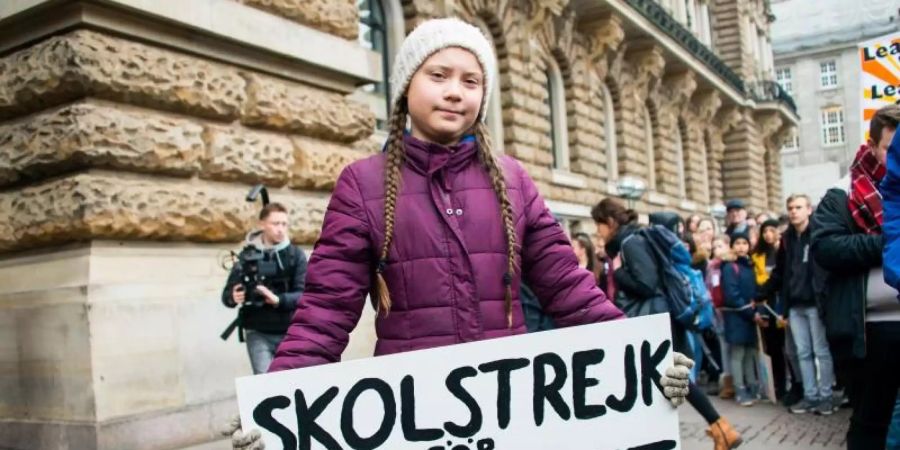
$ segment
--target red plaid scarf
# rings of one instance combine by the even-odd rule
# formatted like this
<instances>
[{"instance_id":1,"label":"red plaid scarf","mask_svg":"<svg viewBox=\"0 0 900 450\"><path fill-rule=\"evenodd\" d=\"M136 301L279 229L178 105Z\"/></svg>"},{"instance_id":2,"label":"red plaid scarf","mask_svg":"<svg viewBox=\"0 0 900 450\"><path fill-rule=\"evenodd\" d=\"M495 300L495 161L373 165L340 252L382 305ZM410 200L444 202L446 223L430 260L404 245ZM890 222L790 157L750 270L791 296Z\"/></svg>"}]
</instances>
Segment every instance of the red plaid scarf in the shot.
<instances>
[{"instance_id":1,"label":"red plaid scarf","mask_svg":"<svg viewBox=\"0 0 900 450\"><path fill-rule=\"evenodd\" d=\"M877 159L867 146L863 145L858 151L850 169L851 177L851 191L849 197L849 207L854 221L868 234L881 234L883 221L882 198L877 186L885 175L887 169Z\"/></svg>"}]
</instances>

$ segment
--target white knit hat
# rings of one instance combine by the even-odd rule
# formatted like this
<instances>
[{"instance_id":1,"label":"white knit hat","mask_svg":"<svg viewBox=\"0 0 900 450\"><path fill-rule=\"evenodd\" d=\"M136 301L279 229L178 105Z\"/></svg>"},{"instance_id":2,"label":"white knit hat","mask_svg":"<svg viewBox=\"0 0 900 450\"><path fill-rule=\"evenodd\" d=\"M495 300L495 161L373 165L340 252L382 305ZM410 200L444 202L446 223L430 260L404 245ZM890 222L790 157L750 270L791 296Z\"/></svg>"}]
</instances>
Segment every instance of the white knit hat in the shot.
<instances>
[{"instance_id":1,"label":"white knit hat","mask_svg":"<svg viewBox=\"0 0 900 450\"><path fill-rule=\"evenodd\" d=\"M484 71L485 89L480 112L480 119L484 122L486 115L486 106L496 83L494 75L497 69L497 63L492 46L480 29L456 18L444 18L425 21L414 29L405 39L396 55L390 80L392 101L396 102L405 94L411 78L425 60L438 51L450 47L459 47L474 53Z\"/></svg>"}]
</instances>

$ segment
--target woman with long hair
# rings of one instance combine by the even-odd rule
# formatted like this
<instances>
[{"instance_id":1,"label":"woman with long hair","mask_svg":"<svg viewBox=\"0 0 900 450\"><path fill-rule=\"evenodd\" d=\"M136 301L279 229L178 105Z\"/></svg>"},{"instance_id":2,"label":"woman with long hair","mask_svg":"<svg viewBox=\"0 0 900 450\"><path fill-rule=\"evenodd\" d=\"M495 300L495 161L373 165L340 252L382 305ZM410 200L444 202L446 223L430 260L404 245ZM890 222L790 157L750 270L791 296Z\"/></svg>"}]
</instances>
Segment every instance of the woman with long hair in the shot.
<instances>
[{"instance_id":1,"label":"woman with long hair","mask_svg":"<svg viewBox=\"0 0 900 450\"><path fill-rule=\"evenodd\" d=\"M638 222L638 215L633 209L626 209L617 199L605 198L592 209L592 217L596 223L598 236L606 242L606 251L612 262L615 302L630 316L639 316L669 312L665 291L660 276L660 261L656 260L647 240L638 231L643 227ZM687 398L688 402L702 415L709 425L707 433L714 441L716 450L737 448L742 442L741 436L727 420L718 413L703 391L696 388L692 381ZM685 328L675 321L671 320L672 339L673 349L691 357L692 353ZM680 224L680 219L668 230L677 229Z\"/></svg>"},{"instance_id":2,"label":"woman with long hair","mask_svg":"<svg viewBox=\"0 0 900 450\"><path fill-rule=\"evenodd\" d=\"M580 231L572 236L572 244L573 250L579 263L579 267L588 271L594 274L595 278L599 284L600 270L600 264L598 260L593 241L589 235Z\"/></svg>"}]
</instances>

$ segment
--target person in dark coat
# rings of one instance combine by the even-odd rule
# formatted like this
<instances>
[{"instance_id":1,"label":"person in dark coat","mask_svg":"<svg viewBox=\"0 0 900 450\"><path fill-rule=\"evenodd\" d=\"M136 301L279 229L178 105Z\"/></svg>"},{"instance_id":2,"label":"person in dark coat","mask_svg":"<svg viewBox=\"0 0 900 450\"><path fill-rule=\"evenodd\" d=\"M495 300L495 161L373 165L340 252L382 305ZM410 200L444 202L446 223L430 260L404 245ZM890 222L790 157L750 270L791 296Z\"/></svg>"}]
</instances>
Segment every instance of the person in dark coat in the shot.
<instances>
[{"instance_id":1,"label":"person in dark coat","mask_svg":"<svg viewBox=\"0 0 900 450\"><path fill-rule=\"evenodd\" d=\"M726 202L726 210L727 214L726 219L726 228L725 233L729 235L735 232L749 232L748 221L748 213L744 201L740 199L733 199Z\"/></svg>"},{"instance_id":2,"label":"person in dark coat","mask_svg":"<svg viewBox=\"0 0 900 450\"><path fill-rule=\"evenodd\" d=\"M721 272L723 286L724 302L725 339L729 343L731 354L731 364L736 392L736 401L743 406L752 406L756 399L758 382L755 369L756 353L756 322L760 320L753 303L757 287L754 269L749 257L750 238L747 232L736 232L731 235L731 247L736 259L724 265Z\"/></svg>"},{"instance_id":3,"label":"person in dark coat","mask_svg":"<svg viewBox=\"0 0 900 450\"><path fill-rule=\"evenodd\" d=\"M520 285L520 299L524 315L525 324L528 332L535 332L555 329L552 317L544 312L541 304L536 295L527 285L524 281Z\"/></svg>"},{"instance_id":4,"label":"person in dark coat","mask_svg":"<svg viewBox=\"0 0 900 450\"><path fill-rule=\"evenodd\" d=\"M304 290L307 265L306 255L302 249L292 244L288 235L289 219L288 210L281 203L273 202L264 206L259 215L258 229L249 232L244 242L244 247L253 247L274 270L253 293L244 292L243 271L239 263L232 267L221 296L222 303L230 309L240 305L238 317L226 333L225 338L236 325L241 342L246 340L248 352L254 374L265 373L273 360L277 347L286 333Z\"/></svg>"},{"instance_id":5,"label":"person in dark coat","mask_svg":"<svg viewBox=\"0 0 900 450\"><path fill-rule=\"evenodd\" d=\"M799 367L787 366L784 348L786 344L786 322L783 311L783 302L779 302L776 294L776 298L765 298L757 299L757 309L763 320L760 326L765 352L771 357L773 381L776 397L780 401L789 406L802 399L802 383L800 382ZM768 219L761 224L759 233L760 237L753 249L750 256L755 271L757 286L763 286L768 279L775 265L779 243L778 220ZM786 383L788 372L794 381L791 386L792 399L787 397L787 387Z\"/></svg>"},{"instance_id":6,"label":"person in dark coat","mask_svg":"<svg viewBox=\"0 0 900 450\"><path fill-rule=\"evenodd\" d=\"M900 120L900 106L892 105L877 111L870 123L870 140L860 148L850 170L850 175L826 193L813 216L813 254L817 263L824 269L819 300L828 339L835 356L839 374L846 379L853 414L847 436L848 449L883 449L900 380L900 306L897 300L897 291L886 284L883 273L883 250L890 241L891 215L890 201L897 198L894 192L897 187L896 151L888 149Z\"/></svg>"},{"instance_id":7,"label":"person in dark coat","mask_svg":"<svg viewBox=\"0 0 900 450\"><path fill-rule=\"evenodd\" d=\"M759 292L759 299L774 298L777 294L784 303L783 311L788 319L789 329L797 350L804 391L804 399L788 408L792 413L799 414L810 412L827 416L834 412L833 385L834 380L833 361L826 336L825 326L817 306L817 293L814 276L816 270L813 260L815 251L811 248L812 225L810 219L812 209L809 197L803 194L790 195L786 202L791 224L782 237L775 264L769 278Z\"/></svg>"},{"instance_id":8,"label":"person in dark coat","mask_svg":"<svg viewBox=\"0 0 900 450\"><path fill-rule=\"evenodd\" d=\"M592 209L591 214L596 224L598 237L606 243L606 253L612 261L614 299L630 316L668 313L668 308L660 276L660 266L649 247L649 243L638 232L641 227L638 222L638 215L634 210L626 209L618 200L611 198L605 198ZM687 400L704 418L710 426L706 433L716 442L716 448L730 449L735 448L742 442L741 436L728 421L718 413L705 394L692 382L689 389ZM673 349L692 357L692 353L688 344L687 331L672 319Z\"/></svg>"}]
</instances>

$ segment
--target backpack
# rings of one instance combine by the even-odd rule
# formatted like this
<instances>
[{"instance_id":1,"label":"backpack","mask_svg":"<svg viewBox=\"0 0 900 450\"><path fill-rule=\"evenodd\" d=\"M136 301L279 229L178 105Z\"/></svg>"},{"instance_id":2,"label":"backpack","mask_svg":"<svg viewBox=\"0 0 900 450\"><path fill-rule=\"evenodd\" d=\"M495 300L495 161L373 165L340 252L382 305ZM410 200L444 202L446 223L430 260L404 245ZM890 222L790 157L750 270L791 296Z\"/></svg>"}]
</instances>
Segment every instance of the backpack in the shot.
<instances>
[{"instance_id":1,"label":"backpack","mask_svg":"<svg viewBox=\"0 0 900 450\"><path fill-rule=\"evenodd\" d=\"M691 283L693 298L699 303L695 319L689 329L702 332L710 329L714 326L715 312L710 293L706 286L702 273L698 270L692 268L688 265L686 269Z\"/></svg>"},{"instance_id":2,"label":"backpack","mask_svg":"<svg viewBox=\"0 0 900 450\"><path fill-rule=\"evenodd\" d=\"M691 257L687 247L674 233L662 226L654 225L637 231L645 240L658 265L661 285L672 318L688 330L701 331L711 328L713 324L714 311L712 301L701 273L691 267Z\"/></svg>"}]
</instances>

